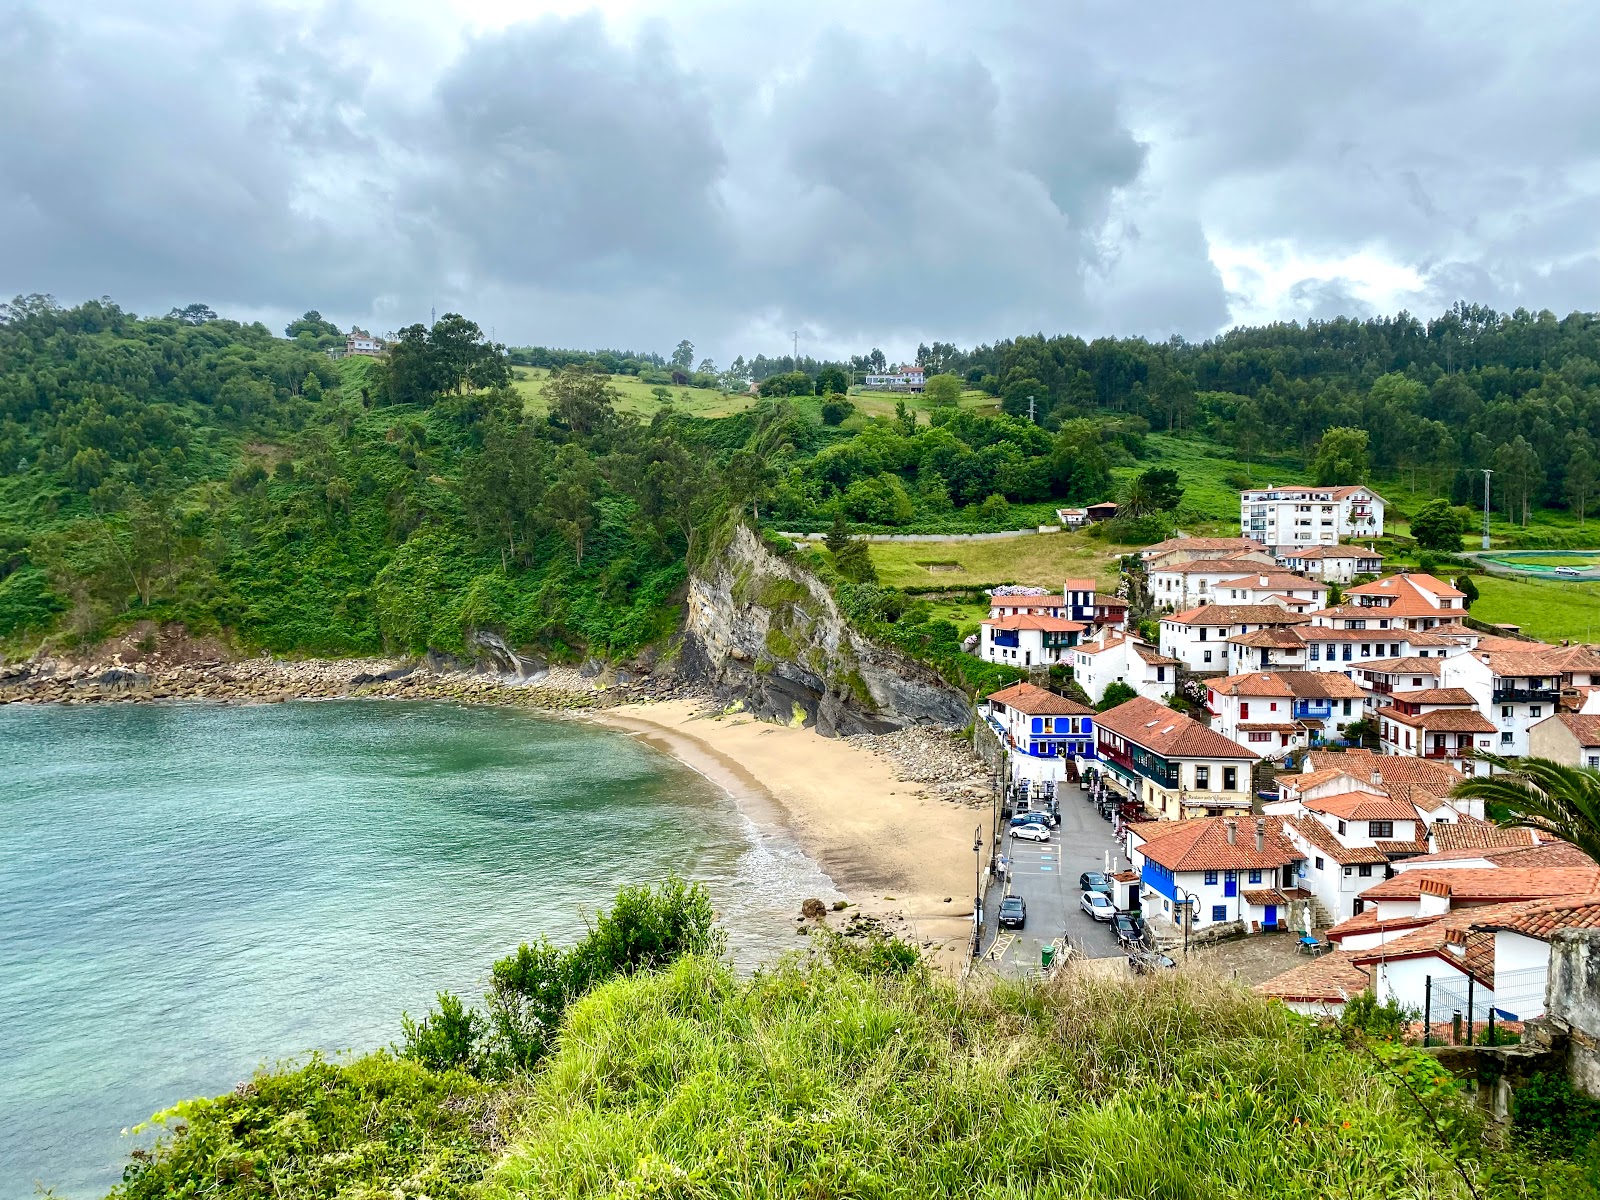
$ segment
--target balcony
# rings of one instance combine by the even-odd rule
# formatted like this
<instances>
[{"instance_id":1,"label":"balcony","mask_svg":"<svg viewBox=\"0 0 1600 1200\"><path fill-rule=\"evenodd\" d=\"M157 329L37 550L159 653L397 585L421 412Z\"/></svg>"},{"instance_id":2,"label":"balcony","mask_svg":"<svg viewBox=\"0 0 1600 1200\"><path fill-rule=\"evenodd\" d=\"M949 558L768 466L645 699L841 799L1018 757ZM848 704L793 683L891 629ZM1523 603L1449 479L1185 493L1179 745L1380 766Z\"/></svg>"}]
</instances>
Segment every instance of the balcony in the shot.
<instances>
[{"instance_id":1,"label":"balcony","mask_svg":"<svg viewBox=\"0 0 1600 1200\"><path fill-rule=\"evenodd\" d=\"M1560 693L1559 688L1532 688L1496 687L1493 692L1493 704L1512 703L1548 703L1553 705L1559 703Z\"/></svg>"},{"instance_id":2,"label":"balcony","mask_svg":"<svg viewBox=\"0 0 1600 1200\"><path fill-rule=\"evenodd\" d=\"M1149 780L1163 787L1177 787L1177 771L1158 759L1159 767L1148 760L1152 757L1142 750L1138 750L1136 755L1114 748L1107 742L1101 741L1096 746L1097 756L1106 761L1117 764L1129 773Z\"/></svg>"},{"instance_id":3,"label":"balcony","mask_svg":"<svg viewBox=\"0 0 1600 1200\"><path fill-rule=\"evenodd\" d=\"M1471 747L1430 747L1423 751L1421 757L1436 760L1452 760L1470 757L1472 752Z\"/></svg>"}]
</instances>

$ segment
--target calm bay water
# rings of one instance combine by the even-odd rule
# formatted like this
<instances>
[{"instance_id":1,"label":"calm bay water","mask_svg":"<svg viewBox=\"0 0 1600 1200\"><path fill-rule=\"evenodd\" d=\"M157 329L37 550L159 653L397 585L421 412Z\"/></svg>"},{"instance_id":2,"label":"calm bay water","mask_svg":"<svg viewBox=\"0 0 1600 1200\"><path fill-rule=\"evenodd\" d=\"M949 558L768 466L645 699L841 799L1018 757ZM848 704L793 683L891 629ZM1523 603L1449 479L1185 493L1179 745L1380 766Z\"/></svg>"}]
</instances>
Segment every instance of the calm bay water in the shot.
<instances>
[{"instance_id":1,"label":"calm bay water","mask_svg":"<svg viewBox=\"0 0 1600 1200\"><path fill-rule=\"evenodd\" d=\"M0 1199L32 1196L36 1179L71 1197L103 1194L137 1141L118 1132L183 1097L226 1090L258 1066L315 1050L370 1049L393 1041L402 1009L420 1015L440 987L480 995L492 960L540 932L564 942L582 934L583 918L628 883L655 881L672 869L709 883L739 959L749 963L793 946L791 918L803 896L832 894L819 870L790 846L760 836L726 796L688 769L619 733L507 711L422 704L352 702L249 707L0 708Z\"/></svg>"}]
</instances>

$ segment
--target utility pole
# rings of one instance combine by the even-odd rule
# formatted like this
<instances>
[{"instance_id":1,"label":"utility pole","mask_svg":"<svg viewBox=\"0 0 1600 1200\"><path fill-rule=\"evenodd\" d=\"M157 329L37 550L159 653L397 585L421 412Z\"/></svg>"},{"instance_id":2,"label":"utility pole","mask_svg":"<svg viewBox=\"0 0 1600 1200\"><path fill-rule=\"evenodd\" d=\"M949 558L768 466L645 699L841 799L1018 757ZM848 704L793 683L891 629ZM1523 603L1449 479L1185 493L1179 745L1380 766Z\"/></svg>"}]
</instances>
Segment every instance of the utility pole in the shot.
<instances>
[{"instance_id":1,"label":"utility pole","mask_svg":"<svg viewBox=\"0 0 1600 1200\"><path fill-rule=\"evenodd\" d=\"M1490 477L1493 472L1489 469L1483 469L1484 479L1484 509L1482 543L1482 550L1487 552L1490 548Z\"/></svg>"},{"instance_id":2,"label":"utility pole","mask_svg":"<svg viewBox=\"0 0 1600 1200\"><path fill-rule=\"evenodd\" d=\"M437 319L436 314L436 307L430 307L430 328L435 324Z\"/></svg>"},{"instance_id":3,"label":"utility pole","mask_svg":"<svg viewBox=\"0 0 1600 1200\"><path fill-rule=\"evenodd\" d=\"M793 349L794 369L799 371L800 365L798 355L798 332L794 331L792 335L793 339Z\"/></svg>"},{"instance_id":4,"label":"utility pole","mask_svg":"<svg viewBox=\"0 0 1600 1200\"><path fill-rule=\"evenodd\" d=\"M1035 398L1032 396L1029 397L1029 408L1028 412L1030 423L1036 423L1035 416Z\"/></svg>"}]
</instances>

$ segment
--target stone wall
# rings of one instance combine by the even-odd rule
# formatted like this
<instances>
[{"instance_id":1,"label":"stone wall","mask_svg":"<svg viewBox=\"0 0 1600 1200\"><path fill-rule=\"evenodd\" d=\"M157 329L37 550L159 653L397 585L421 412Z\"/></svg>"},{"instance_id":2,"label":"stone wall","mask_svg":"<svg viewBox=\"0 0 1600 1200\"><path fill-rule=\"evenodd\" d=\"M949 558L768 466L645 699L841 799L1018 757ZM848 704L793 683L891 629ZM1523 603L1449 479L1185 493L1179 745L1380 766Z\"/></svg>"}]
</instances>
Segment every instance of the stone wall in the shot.
<instances>
[{"instance_id":1,"label":"stone wall","mask_svg":"<svg viewBox=\"0 0 1600 1200\"><path fill-rule=\"evenodd\" d=\"M1546 1021L1569 1038L1568 1069L1573 1085L1591 1096L1600 1098L1600 929L1574 929L1559 931L1553 939L1546 999Z\"/></svg>"}]
</instances>

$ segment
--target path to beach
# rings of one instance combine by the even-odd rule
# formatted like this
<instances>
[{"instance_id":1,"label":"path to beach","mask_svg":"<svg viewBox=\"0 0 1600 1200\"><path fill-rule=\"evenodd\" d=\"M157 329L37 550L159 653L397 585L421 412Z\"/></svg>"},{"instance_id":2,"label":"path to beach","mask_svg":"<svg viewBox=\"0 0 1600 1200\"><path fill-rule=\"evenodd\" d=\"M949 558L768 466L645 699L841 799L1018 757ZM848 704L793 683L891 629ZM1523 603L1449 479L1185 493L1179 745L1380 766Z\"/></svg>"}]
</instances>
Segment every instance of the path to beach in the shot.
<instances>
[{"instance_id":1,"label":"path to beach","mask_svg":"<svg viewBox=\"0 0 1600 1200\"><path fill-rule=\"evenodd\" d=\"M975 856L972 849L975 824L986 823L988 815L925 796L923 787L898 779L889 763L858 746L807 730L758 721L746 714L707 715L702 701L677 700L624 706L595 714L594 720L628 730L672 754L730 792L757 825L787 832L823 869L858 910L873 916L904 915L920 941L937 943L941 966L954 967L965 960L970 935Z\"/></svg>"}]
</instances>

